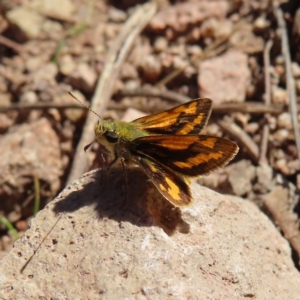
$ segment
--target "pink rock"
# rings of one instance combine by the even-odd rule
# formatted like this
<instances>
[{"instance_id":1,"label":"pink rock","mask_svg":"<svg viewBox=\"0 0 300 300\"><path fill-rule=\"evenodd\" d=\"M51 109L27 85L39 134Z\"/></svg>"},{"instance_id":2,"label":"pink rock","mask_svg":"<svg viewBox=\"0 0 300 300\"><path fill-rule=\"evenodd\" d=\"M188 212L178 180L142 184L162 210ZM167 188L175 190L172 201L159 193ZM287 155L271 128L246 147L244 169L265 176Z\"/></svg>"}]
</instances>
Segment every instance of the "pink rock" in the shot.
<instances>
[{"instance_id":1,"label":"pink rock","mask_svg":"<svg viewBox=\"0 0 300 300\"><path fill-rule=\"evenodd\" d=\"M250 78L250 72L247 61L247 55L237 50L232 50L221 56L203 61L199 66L199 74L198 79L200 97L207 97L212 99L216 105L225 102L241 102L245 101L247 88Z\"/></svg>"}]
</instances>

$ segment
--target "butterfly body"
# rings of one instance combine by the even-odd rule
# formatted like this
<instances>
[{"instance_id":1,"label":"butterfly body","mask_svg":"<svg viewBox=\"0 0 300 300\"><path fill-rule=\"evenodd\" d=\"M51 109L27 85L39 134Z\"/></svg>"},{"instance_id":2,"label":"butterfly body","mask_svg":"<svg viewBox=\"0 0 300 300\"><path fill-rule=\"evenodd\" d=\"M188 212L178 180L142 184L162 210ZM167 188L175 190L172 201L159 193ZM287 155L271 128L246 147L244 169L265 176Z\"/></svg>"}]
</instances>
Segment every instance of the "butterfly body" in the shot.
<instances>
[{"instance_id":1,"label":"butterfly body","mask_svg":"<svg viewBox=\"0 0 300 300\"><path fill-rule=\"evenodd\" d=\"M125 164L133 163L140 166L162 195L175 206L179 207L188 205L193 201L189 187L189 178L207 174L219 167L223 166L233 158L238 150L238 146L233 142L223 138L199 135L200 131L206 124L211 112L212 101L209 99L197 99L164 112L140 118L131 122L111 121L104 120L97 123L95 127L96 140L107 148L115 160L122 159Z\"/></svg>"}]
</instances>

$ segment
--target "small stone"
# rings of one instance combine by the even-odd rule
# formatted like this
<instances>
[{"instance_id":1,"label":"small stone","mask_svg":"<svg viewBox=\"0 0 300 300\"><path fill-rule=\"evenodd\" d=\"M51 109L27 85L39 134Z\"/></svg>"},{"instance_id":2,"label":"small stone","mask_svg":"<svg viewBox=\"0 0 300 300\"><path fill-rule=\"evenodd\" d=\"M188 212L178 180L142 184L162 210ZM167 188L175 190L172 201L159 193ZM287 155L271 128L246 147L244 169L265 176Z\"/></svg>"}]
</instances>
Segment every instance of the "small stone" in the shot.
<instances>
[{"instance_id":1,"label":"small stone","mask_svg":"<svg viewBox=\"0 0 300 300\"><path fill-rule=\"evenodd\" d=\"M28 227L28 223L23 220L18 220L20 221L16 222L16 227L19 231L23 231L27 230L29 226Z\"/></svg>"},{"instance_id":2,"label":"small stone","mask_svg":"<svg viewBox=\"0 0 300 300\"><path fill-rule=\"evenodd\" d=\"M7 17L11 23L17 25L23 32L27 37L32 39L38 37L41 31L41 27L43 22L44 22L44 18L34 10L27 8L23 6L20 6L13 9L6 14Z\"/></svg>"},{"instance_id":3,"label":"small stone","mask_svg":"<svg viewBox=\"0 0 300 300\"><path fill-rule=\"evenodd\" d=\"M120 71L119 78L124 79L122 80L137 79L139 77L138 74L137 70L132 64L125 62L122 66Z\"/></svg>"},{"instance_id":4,"label":"small stone","mask_svg":"<svg viewBox=\"0 0 300 300\"><path fill-rule=\"evenodd\" d=\"M293 128L292 123L291 115L287 112L285 112L283 113L278 116L277 123L279 128L282 128L290 130Z\"/></svg>"},{"instance_id":5,"label":"small stone","mask_svg":"<svg viewBox=\"0 0 300 300\"><path fill-rule=\"evenodd\" d=\"M122 121L127 122L131 122L131 121L145 116L145 113L141 113L143 112L137 110L133 108L128 108L122 118Z\"/></svg>"},{"instance_id":6,"label":"small stone","mask_svg":"<svg viewBox=\"0 0 300 300\"><path fill-rule=\"evenodd\" d=\"M198 27L194 27L189 33L186 38L186 42L189 43L197 43L201 37L201 29Z\"/></svg>"},{"instance_id":7,"label":"small stone","mask_svg":"<svg viewBox=\"0 0 300 300\"><path fill-rule=\"evenodd\" d=\"M161 52L166 51L168 46L168 42L166 38L162 37L159 37L155 40L154 45L154 50L157 52Z\"/></svg>"},{"instance_id":8,"label":"small stone","mask_svg":"<svg viewBox=\"0 0 300 300\"><path fill-rule=\"evenodd\" d=\"M201 33L202 37L206 38L208 37L212 37L214 38L216 36L215 33L219 25L218 20L215 18L210 18L208 19L203 21L201 25Z\"/></svg>"},{"instance_id":9,"label":"small stone","mask_svg":"<svg viewBox=\"0 0 300 300\"><path fill-rule=\"evenodd\" d=\"M278 55L275 59L275 64L278 65L284 65L284 57L282 55Z\"/></svg>"},{"instance_id":10,"label":"small stone","mask_svg":"<svg viewBox=\"0 0 300 300\"><path fill-rule=\"evenodd\" d=\"M65 109L64 112L65 116L73 123L75 123L82 118L85 112L84 113L84 108L83 110L77 109ZM77 101L71 97L70 97L69 93L66 93L61 95L59 96L61 97L57 97L53 100L57 103L68 103L73 104ZM77 99L83 104L88 106L88 104L84 96L81 92L77 90L73 90L72 93L75 97Z\"/></svg>"},{"instance_id":11,"label":"small stone","mask_svg":"<svg viewBox=\"0 0 300 300\"><path fill-rule=\"evenodd\" d=\"M11 94L9 93L0 93L0 105L3 106L9 106L11 103Z\"/></svg>"},{"instance_id":12,"label":"small stone","mask_svg":"<svg viewBox=\"0 0 300 300\"><path fill-rule=\"evenodd\" d=\"M293 61L291 65L293 76L296 78L300 78L300 67L298 63L294 62Z\"/></svg>"},{"instance_id":13,"label":"small stone","mask_svg":"<svg viewBox=\"0 0 300 300\"><path fill-rule=\"evenodd\" d=\"M273 135L274 139L281 143L287 140L289 136L289 131L285 129L280 129L276 131Z\"/></svg>"},{"instance_id":14,"label":"small stone","mask_svg":"<svg viewBox=\"0 0 300 300\"><path fill-rule=\"evenodd\" d=\"M129 80L125 82L124 85L124 89L133 90L134 90L140 87L140 82L137 80Z\"/></svg>"},{"instance_id":15,"label":"small stone","mask_svg":"<svg viewBox=\"0 0 300 300\"><path fill-rule=\"evenodd\" d=\"M74 5L71 0L50 0L52 1L44 0L32 0L31 2L30 0L30 5L33 9L42 13L43 15L48 16L53 18L55 17L59 19L67 20L71 20L73 18L74 10L75 10Z\"/></svg>"},{"instance_id":16,"label":"small stone","mask_svg":"<svg viewBox=\"0 0 300 300\"><path fill-rule=\"evenodd\" d=\"M127 15L124 11L116 9L116 8L111 7L108 12L108 16L110 21L117 23L121 23L125 21L127 17Z\"/></svg>"},{"instance_id":17,"label":"small stone","mask_svg":"<svg viewBox=\"0 0 300 300\"><path fill-rule=\"evenodd\" d=\"M113 40L117 35L120 30L120 24L114 23L107 23L105 27L105 38L108 40Z\"/></svg>"},{"instance_id":18,"label":"small stone","mask_svg":"<svg viewBox=\"0 0 300 300\"><path fill-rule=\"evenodd\" d=\"M299 171L300 168L299 163L299 159L294 159L296 160L289 161L287 164L287 165L289 172L290 175L294 174Z\"/></svg>"},{"instance_id":19,"label":"small stone","mask_svg":"<svg viewBox=\"0 0 300 300\"><path fill-rule=\"evenodd\" d=\"M205 38L209 37L214 38L228 38L232 32L232 23L230 20L213 18L209 18L202 23L201 28L201 35Z\"/></svg>"},{"instance_id":20,"label":"small stone","mask_svg":"<svg viewBox=\"0 0 300 300\"><path fill-rule=\"evenodd\" d=\"M97 78L97 76L95 70L91 68L88 64L84 63L82 63L77 66L77 70L70 77L70 82L71 84L74 88L82 90L86 92L92 92L94 88Z\"/></svg>"},{"instance_id":21,"label":"small stone","mask_svg":"<svg viewBox=\"0 0 300 300\"><path fill-rule=\"evenodd\" d=\"M174 60L174 56L168 53L162 52L159 54L159 58L161 62L162 66L162 67L166 68L170 68L172 65Z\"/></svg>"},{"instance_id":22,"label":"small stone","mask_svg":"<svg viewBox=\"0 0 300 300\"><path fill-rule=\"evenodd\" d=\"M255 20L253 24L254 26L254 30L262 31L263 30L269 27L270 25L270 21L265 18L265 16L261 16L259 17Z\"/></svg>"},{"instance_id":23,"label":"small stone","mask_svg":"<svg viewBox=\"0 0 300 300\"><path fill-rule=\"evenodd\" d=\"M277 127L277 117L273 116L269 116L268 119L268 123L271 130L275 130Z\"/></svg>"},{"instance_id":24,"label":"small stone","mask_svg":"<svg viewBox=\"0 0 300 300\"><path fill-rule=\"evenodd\" d=\"M284 159L280 159L275 162L275 168L279 170L282 173L287 176L293 175L297 172L299 171L299 161L298 159L291 161L287 162L286 158L282 158Z\"/></svg>"},{"instance_id":25,"label":"small stone","mask_svg":"<svg viewBox=\"0 0 300 300\"><path fill-rule=\"evenodd\" d=\"M295 81L296 89L297 94L300 94L300 79L296 79Z\"/></svg>"},{"instance_id":26,"label":"small stone","mask_svg":"<svg viewBox=\"0 0 300 300\"><path fill-rule=\"evenodd\" d=\"M287 102L287 92L286 90L279 87L275 87L272 92L272 102L275 104L286 104Z\"/></svg>"},{"instance_id":27,"label":"small stone","mask_svg":"<svg viewBox=\"0 0 300 300\"><path fill-rule=\"evenodd\" d=\"M30 72L38 70L44 63L40 56L36 56L28 58L25 62L26 69Z\"/></svg>"},{"instance_id":28,"label":"small stone","mask_svg":"<svg viewBox=\"0 0 300 300\"><path fill-rule=\"evenodd\" d=\"M247 113L242 113L238 112L235 114L235 118L238 122L242 123L242 126L245 127L248 123L251 118L251 115Z\"/></svg>"},{"instance_id":29,"label":"small stone","mask_svg":"<svg viewBox=\"0 0 300 300\"><path fill-rule=\"evenodd\" d=\"M255 177L255 168L249 160L242 160L239 162L231 165L232 169L229 173L229 177L228 178L233 190L235 195L240 196L246 195L248 193L252 190L252 181Z\"/></svg>"},{"instance_id":30,"label":"small stone","mask_svg":"<svg viewBox=\"0 0 300 300\"><path fill-rule=\"evenodd\" d=\"M286 159L284 158L280 159L278 159L275 163L275 165L274 163L276 169L280 171L284 174L287 174L288 172L287 164L286 163Z\"/></svg>"},{"instance_id":31,"label":"small stone","mask_svg":"<svg viewBox=\"0 0 300 300\"><path fill-rule=\"evenodd\" d=\"M3 248L6 252L7 251L11 250L12 246L12 242L13 243L11 238L7 235L3 235L5 236L2 236L1 241L2 250Z\"/></svg>"},{"instance_id":32,"label":"small stone","mask_svg":"<svg viewBox=\"0 0 300 300\"><path fill-rule=\"evenodd\" d=\"M204 130L208 131L207 132L207 134L214 136L214 135L218 136L219 135L221 130L220 129L219 125L215 123L210 123Z\"/></svg>"},{"instance_id":33,"label":"small stone","mask_svg":"<svg viewBox=\"0 0 300 300\"><path fill-rule=\"evenodd\" d=\"M64 30L62 25L58 22L49 20L46 20L42 25L42 27L41 27L44 33L45 33L49 36L55 38L61 38L61 35L63 31Z\"/></svg>"},{"instance_id":34,"label":"small stone","mask_svg":"<svg viewBox=\"0 0 300 300\"><path fill-rule=\"evenodd\" d=\"M296 180L297 186L298 191L300 188L300 174L297 174Z\"/></svg>"},{"instance_id":35,"label":"small stone","mask_svg":"<svg viewBox=\"0 0 300 300\"><path fill-rule=\"evenodd\" d=\"M144 77L148 80L152 82L156 81L161 74L162 70L162 67L160 62L156 56L152 55L147 55L144 59L140 61L140 68L142 69Z\"/></svg>"},{"instance_id":36,"label":"small stone","mask_svg":"<svg viewBox=\"0 0 300 300\"><path fill-rule=\"evenodd\" d=\"M267 164L262 164L264 165L261 165L256 168L257 178L257 185L259 185L259 189L260 193L266 193L271 190L272 184L273 173L273 169Z\"/></svg>"},{"instance_id":37,"label":"small stone","mask_svg":"<svg viewBox=\"0 0 300 300\"><path fill-rule=\"evenodd\" d=\"M203 51L201 47L197 45L190 45L189 47L189 44L186 48L186 50L189 55L198 56L199 56L199 57L203 55Z\"/></svg>"},{"instance_id":38,"label":"small stone","mask_svg":"<svg viewBox=\"0 0 300 300\"><path fill-rule=\"evenodd\" d=\"M246 124L244 129L245 129L246 132L249 133L253 134L257 132L260 127L258 123L251 122L253 123Z\"/></svg>"},{"instance_id":39,"label":"small stone","mask_svg":"<svg viewBox=\"0 0 300 300\"><path fill-rule=\"evenodd\" d=\"M286 154L285 153L282 149L274 149L272 152L275 159L280 159L285 158Z\"/></svg>"},{"instance_id":40,"label":"small stone","mask_svg":"<svg viewBox=\"0 0 300 300\"><path fill-rule=\"evenodd\" d=\"M184 44L177 44L179 45L174 45L170 47L169 48L169 53L171 53L171 54L183 57L187 56L185 55L186 51L185 46Z\"/></svg>"},{"instance_id":41,"label":"small stone","mask_svg":"<svg viewBox=\"0 0 300 300\"><path fill-rule=\"evenodd\" d=\"M275 72L279 77L284 75L285 73L285 67L281 65L276 65L274 68Z\"/></svg>"},{"instance_id":42,"label":"small stone","mask_svg":"<svg viewBox=\"0 0 300 300\"><path fill-rule=\"evenodd\" d=\"M28 91L26 92L20 96L20 102L23 103L34 104L38 102L38 97L36 93L32 91Z\"/></svg>"},{"instance_id":43,"label":"small stone","mask_svg":"<svg viewBox=\"0 0 300 300\"><path fill-rule=\"evenodd\" d=\"M188 67L188 65L187 61L180 57L181 56L176 56L175 54L174 59L174 60L173 64L175 69L184 69L187 65Z\"/></svg>"},{"instance_id":44,"label":"small stone","mask_svg":"<svg viewBox=\"0 0 300 300\"><path fill-rule=\"evenodd\" d=\"M7 79L6 79L0 75L0 93L6 93L8 90ZM4 69L3 71L5 72ZM0 71L2 71L1 69Z\"/></svg>"},{"instance_id":45,"label":"small stone","mask_svg":"<svg viewBox=\"0 0 300 300\"><path fill-rule=\"evenodd\" d=\"M3 113L0 113L0 132L2 133L4 132L14 124L14 120L13 118L9 118L7 114Z\"/></svg>"},{"instance_id":46,"label":"small stone","mask_svg":"<svg viewBox=\"0 0 300 300\"><path fill-rule=\"evenodd\" d=\"M56 82L55 77L57 76L58 72L58 70L57 65L56 65L52 63L47 63L39 69L33 74L33 79L34 83L38 86L42 81L55 82Z\"/></svg>"},{"instance_id":47,"label":"small stone","mask_svg":"<svg viewBox=\"0 0 300 300\"><path fill-rule=\"evenodd\" d=\"M238 30L234 31L230 37L230 42L234 47L235 48L240 50L245 53L249 54L253 54L262 52L264 48L264 41L262 37L258 36L253 33L253 28L252 24L248 24L246 23L242 24Z\"/></svg>"},{"instance_id":48,"label":"small stone","mask_svg":"<svg viewBox=\"0 0 300 300\"><path fill-rule=\"evenodd\" d=\"M59 62L59 67L60 71L63 75L67 76L71 75L74 71L76 67L76 64L72 56L70 55L64 55L60 57Z\"/></svg>"}]
</instances>

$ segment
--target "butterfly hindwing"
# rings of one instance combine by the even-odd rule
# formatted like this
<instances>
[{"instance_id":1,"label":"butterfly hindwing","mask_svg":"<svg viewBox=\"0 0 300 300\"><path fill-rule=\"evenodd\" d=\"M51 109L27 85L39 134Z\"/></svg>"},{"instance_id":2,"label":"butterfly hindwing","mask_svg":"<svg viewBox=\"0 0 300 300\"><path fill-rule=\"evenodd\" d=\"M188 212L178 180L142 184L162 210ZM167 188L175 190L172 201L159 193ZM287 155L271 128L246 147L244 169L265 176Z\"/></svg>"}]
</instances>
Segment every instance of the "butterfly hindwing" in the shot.
<instances>
[{"instance_id":1,"label":"butterfly hindwing","mask_svg":"<svg viewBox=\"0 0 300 300\"><path fill-rule=\"evenodd\" d=\"M206 124L211 114L212 102L210 99L205 98L201 99L197 99L163 112L148 116L140 118L132 122L135 124L137 129L144 130L149 134L158 135L162 134L165 135L182 135L199 134L200 132Z\"/></svg>"},{"instance_id":2,"label":"butterfly hindwing","mask_svg":"<svg viewBox=\"0 0 300 300\"><path fill-rule=\"evenodd\" d=\"M188 185L188 180L182 176L180 177L175 173L164 166L163 165L146 158L140 157L141 158L137 161L146 174L156 187L163 196L176 207L187 206L192 202L192 198L189 186Z\"/></svg>"},{"instance_id":3,"label":"butterfly hindwing","mask_svg":"<svg viewBox=\"0 0 300 300\"><path fill-rule=\"evenodd\" d=\"M142 157L147 157L162 164L168 168L180 174L194 177L207 174L219 167L223 166L234 157L238 150L237 145L229 140L223 138L200 135L186 136L148 136L139 138L131 145L133 153Z\"/></svg>"}]
</instances>

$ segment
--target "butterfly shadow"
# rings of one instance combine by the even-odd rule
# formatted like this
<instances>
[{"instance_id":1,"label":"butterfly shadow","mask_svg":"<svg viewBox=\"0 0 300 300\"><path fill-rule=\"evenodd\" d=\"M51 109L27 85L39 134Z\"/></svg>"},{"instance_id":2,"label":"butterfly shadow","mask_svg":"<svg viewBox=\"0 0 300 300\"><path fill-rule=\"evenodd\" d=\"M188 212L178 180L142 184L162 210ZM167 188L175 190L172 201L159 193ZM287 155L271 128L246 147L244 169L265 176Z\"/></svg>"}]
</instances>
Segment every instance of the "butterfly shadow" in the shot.
<instances>
[{"instance_id":1,"label":"butterfly shadow","mask_svg":"<svg viewBox=\"0 0 300 300\"><path fill-rule=\"evenodd\" d=\"M101 169L95 170L85 174L79 180L83 187L76 191L72 192L62 199L54 204L54 213L67 213L74 212L83 207L89 205L93 205L98 219L101 220L107 218L112 219L118 222L129 222L134 225L141 227L157 226L163 229L168 235L172 235L177 231L181 233L189 233L189 225L182 219L181 210L170 203L162 196L141 169L137 168L126 169L126 175L120 166L116 166L108 172Z\"/></svg>"}]
</instances>

